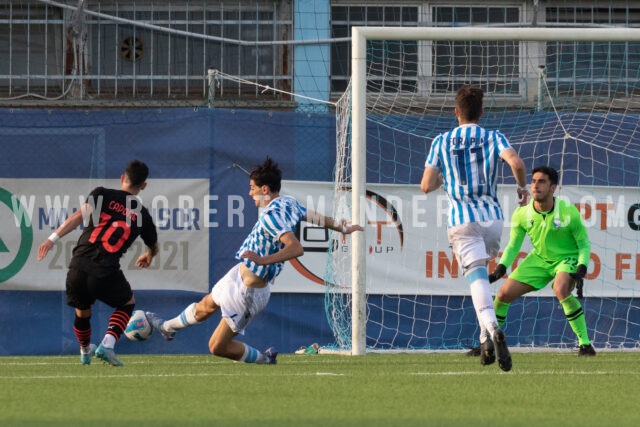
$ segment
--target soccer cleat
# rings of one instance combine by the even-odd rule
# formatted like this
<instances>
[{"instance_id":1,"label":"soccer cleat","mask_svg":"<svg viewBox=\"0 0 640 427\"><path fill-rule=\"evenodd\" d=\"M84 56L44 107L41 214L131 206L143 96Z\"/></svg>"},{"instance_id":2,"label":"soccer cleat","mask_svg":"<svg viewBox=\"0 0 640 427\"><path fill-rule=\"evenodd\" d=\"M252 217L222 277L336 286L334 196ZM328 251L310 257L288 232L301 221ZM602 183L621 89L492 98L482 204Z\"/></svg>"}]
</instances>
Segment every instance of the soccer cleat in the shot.
<instances>
[{"instance_id":1,"label":"soccer cleat","mask_svg":"<svg viewBox=\"0 0 640 427\"><path fill-rule=\"evenodd\" d=\"M579 347L578 356L593 356L597 355L595 350L591 344L587 344L585 345L580 345Z\"/></svg>"},{"instance_id":2,"label":"soccer cleat","mask_svg":"<svg viewBox=\"0 0 640 427\"><path fill-rule=\"evenodd\" d=\"M493 339L495 346L495 350L500 368L504 371L510 371L512 367L512 361L511 357L506 341L506 335L502 330L498 328L493 335Z\"/></svg>"},{"instance_id":3,"label":"soccer cleat","mask_svg":"<svg viewBox=\"0 0 640 427\"><path fill-rule=\"evenodd\" d=\"M276 360L278 353L274 347L271 347L266 350L262 353L266 356L267 360L264 364L277 364L277 360Z\"/></svg>"},{"instance_id":4,"label":"soccer cleat","mask_svg":"<svg viewBox=\"0 0 640 427\"><path fill-rule=\"evenodd\" d=\"M307 347L303 346L299 348L299 349L295 351L295 354L318 354L319 352L319 346L317 343L313 343Z\"/></svg>"},{"instance_id":5,"label":"soccer cleat","mask_svg":"<svg viewBox=\"0 0 640 427\"><path fill-rule=\"evenodd\" d=\"M113 349L104 347L101 343L95 351L95 356L100 359L112 366L120 367L125 365L117 357Z\"/></svg>"},{"instance_id":6,"label":"soccer cleat","mask_svg":"<svg viewBox=\"0 0 640 427\"><path fill-rule=\"evenodd\" d=\"M96 344L91 344L87 347L89 347L89 352L85 353L84 354L81 347L80 358L81 362L83 365L87 365L91 364L92 357L95 355L96 348Z\"/></svg>"},{"instance_id":7,"label":"soccer cleat","mask_svg":"<svg viewBox=\"0 0 640 427\"><path fill-rule=\"evenodd\" d=\"M174 339L176 333L167 331L163 328L164 320L159 317L153 312L144 312L149 322L155 330L158 330L165 340L169 341Z\"/></svg>"},{"instance_id":8,"label":"soccer cleat","mask_svg":"<svg viewBox=\"0 0 640 427\"><path fill-rule=\"evenodd\" d=\"M476 357L481 355L481 347L479 346L475 347L473 347L468 350L465 354L470 357Z\"/></svg>"},{"instance_id":9,"label":"soccer cleat","mask_svg":"<svg viewBox=\"0 0 640 427\"><path fill-rule=\"evenodd\" d=\"M481 365L489 365L494 363L496 358L495 355L495 349L492 340L487 338L484 343L481 343L480 348L480 361Z\"/></svg>"}]
</instances>

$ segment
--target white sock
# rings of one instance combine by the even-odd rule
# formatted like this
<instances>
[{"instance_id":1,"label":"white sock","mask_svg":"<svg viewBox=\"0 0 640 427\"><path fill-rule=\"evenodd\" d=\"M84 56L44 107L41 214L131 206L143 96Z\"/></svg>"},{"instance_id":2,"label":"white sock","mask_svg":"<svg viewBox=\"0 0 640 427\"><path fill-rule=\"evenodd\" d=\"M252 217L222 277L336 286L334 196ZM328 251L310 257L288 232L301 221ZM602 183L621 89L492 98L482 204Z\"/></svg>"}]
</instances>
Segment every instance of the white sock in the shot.
<instances>
[{"instance_id":1,"label":"white sock","mask_svg":"<svg viewBox=\"0 0 640 427\"><path fill-rule=\"evenodd\" d=\"M194 302L185 308L181 314L175 317L164 322L163 327L166 331L170 332L174 332L182 329L186 327L194 325L200 323L195 317L196 309L196 303Z\"/></svg>"},{"instance_id":2,"label":"white sock","mask_svg":"<svg viewBox=\"0 0 640 427\"><path fill-rule=\"evenodd\" d=\"M484 327L484 325L479 322L480 326L480 329L479 340L481 344L485 342L487 339L491 339L491 335L488 330Z\"/></svg>"},{"instance_id":3,"label":"white sock","mask_svg":"<svg viewBox=\"0 0 640 427\"><path fill-rule=\"evenodd\" d=\"M116 340L114 336L110 334L106 334L103 339L101 343L103 347L113 349L116 343Z\"/></svg>"},{"instance_id":4,"label":"white sock","mask_svg":"<svg viewBox=\"0 0 640 427\"><path fill-rule=\"evenodd\" d=\"M480 341L483 342L487 337L487 332L491 337L498 327L498 324L494 308L493 301L491 294L490 285L487 279L478 278L470 284L470 289L473 303L481 329Z\"/></svg>"}]
</instances>

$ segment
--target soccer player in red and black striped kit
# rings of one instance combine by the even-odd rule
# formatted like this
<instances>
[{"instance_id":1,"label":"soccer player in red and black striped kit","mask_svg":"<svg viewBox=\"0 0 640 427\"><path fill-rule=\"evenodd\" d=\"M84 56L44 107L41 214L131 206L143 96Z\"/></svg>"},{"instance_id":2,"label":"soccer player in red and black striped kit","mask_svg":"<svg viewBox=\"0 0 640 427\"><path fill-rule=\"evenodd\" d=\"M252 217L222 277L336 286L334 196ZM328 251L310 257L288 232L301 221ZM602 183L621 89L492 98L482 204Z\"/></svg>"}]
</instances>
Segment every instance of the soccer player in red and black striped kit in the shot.
<instances>
[{"instance_id":1,"label":"soccer player in red and black striped kit","mask_svg":"<svg viewBox=\"0 0 640 427\"><path fill-rule=\"evenodd\" d=\"M120 259L137 237L141 237L148 249L135 261L139 268L148 268L158 251L156 227L149 212L137 196L146 186L149 169L142 161L132 160L127 165L125 171L121 176L121 186L119 190L96 187L81 208L73 214L38 248L38 260L42 260L54 245L57 240L75 229L84 221L85 227L74 249L66 280L67 304L75 308L74 331L80 345L81 364L90 364L93 355L113 366L124 366L114 352L115 345L125 329L134 308L135 300L131 287L120 267ZM91 322L92 306L97 299L115 309L110 317L107 331L100 345L91 344Z\"/></svg>"}]
</instances>

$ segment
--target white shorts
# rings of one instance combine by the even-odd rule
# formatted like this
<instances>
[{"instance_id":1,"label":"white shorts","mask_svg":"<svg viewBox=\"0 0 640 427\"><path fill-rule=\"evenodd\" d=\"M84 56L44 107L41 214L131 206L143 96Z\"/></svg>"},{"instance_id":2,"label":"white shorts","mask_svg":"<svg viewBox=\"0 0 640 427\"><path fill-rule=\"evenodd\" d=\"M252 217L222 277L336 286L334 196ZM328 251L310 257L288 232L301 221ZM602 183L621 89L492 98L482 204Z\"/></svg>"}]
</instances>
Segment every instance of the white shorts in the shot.
<instances>
[{"instance_id":1,"label":"white shorts","mask_svg":"<svg viewBox=\"0 0 640 427\"><path fill-rule=\"evenodd\" d=\"M226 321L229 326L235 333L243 335L246 327L254 317L266 307L270 297L270 284L263 288L253 288L245 286L240 275L240 262L214 285L211 291L211 295L215 303L220 307L222 316Z\"/></svg>"},{"instance_id":2,"label":"white shorts","mask_svg":"<svg viewBox=\"0 0 640 427\"><path fill-rule=\"evenodd\" d=\"M503 229L503 220L494 220L492 221L467 223L454 226L448 229L448 238L460 266L464 268L477 261L482 260L488 260L493 256L499 254L501 238Z\"/></svg>"}]
</instances>

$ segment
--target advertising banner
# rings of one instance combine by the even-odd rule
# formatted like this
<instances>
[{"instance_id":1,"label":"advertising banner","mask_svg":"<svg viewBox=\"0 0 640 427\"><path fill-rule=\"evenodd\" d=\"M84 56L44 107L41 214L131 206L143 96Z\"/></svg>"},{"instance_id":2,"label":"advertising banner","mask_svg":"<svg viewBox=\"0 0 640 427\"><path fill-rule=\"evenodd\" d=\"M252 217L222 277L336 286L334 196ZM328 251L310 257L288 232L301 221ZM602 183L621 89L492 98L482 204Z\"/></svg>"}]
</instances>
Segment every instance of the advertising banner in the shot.
<instances>
[{"instance_id":1,"label":"advertising banner","mask_svg":"<svg viewBox=\"0 0 640 427\"><path fill-rule=\"evenodd\" d=\"M387 294L469 295L468 287L448 243L446 229L448 201L443 190L427 195L420 192L419 186L389 185L368 185L364 211L365 218L358 223L366 223L367 293ZM640 197L636 188L608 188L567 186L556 192L556 196L567 199L578 207L585 221L591 242L591 260L585 282L586 295L627 297L637 296L640 291ZM329 240L329 232L303 222L300 232L300 239L305 249L305 254L287 267L276 281L273 292L323 292ZM301 182L289 182L283 183L283 191L295 197L309 207L331 216L333 202L333 186L329 183ZM502 248L509 242L510 218L516 206L516 193L513 186L500 186L499 195L505 214ZM509 272L532 249L526 237L520 253ZM341 212L349 215L350 200L345 200ZM554 295L549 286L536 295ZM345 249L350 252L350 237L346 237ZM489 265L490 272L495 266L495 259Z\"/></svg>"},{"instance_id":2,"label":"advertising banner","mask_svg":"<svg viewBox=\"0 0 640 427\"><path fill-rule=\"evenodd\" d=\"M69 215L78 210L94 187L120 188L120 180L38 179L14 179L0 178L0 287L5 290L64 290L67 267L74 247L80 235L82 226L60 239L44 260L37 262L38 247ZM139 195L143 203L149 210L158 229L159 253L146 271L137 267L134 262L146 249L141 239L137 239L121 260L121 266L133 289L174 289L206 292L209 288L208 278L209 230L207 226L209 181L205 179L152 179Z\"/></svg>"},{"instance_id":3,"label":"advertising banner","mask_svg":"<svg viewBox=\"0 0 640 427\"><path fill-rule=\"evenodd\" d=\"M446 232L447 199L443 191L424 195L417 186L391 185L369 185L364 209L366 234L367 292L377 294L468 295L468 286L450 249ZM50 254L41 263L36 260L38 246L72 213L76 211L95 185L119 189L119 180L88 181L73 179L3 179L0 184L0 284L5 290L64 290L67 265L81 229L76 230L58 241ZM210 221L213 212L208 179L153 179L140 195L158 227L160 252L147 272L135 266L135 260L146 249L139 238L121 260L121 265L134 289L165 289L207 292L210 288L209 240L221 225ZM574 203L582 213L591 241L591 259L586 280L586 294L601 296L636 296L640 290L640 197L635 189L566 186L557 195ZM304 222L297 232L306 252L303 256L286 264L282 274L276 279L273 292L324 293L330 232L322 227ZM309 208L332 216L333 184L324 182L284 181L282 193L294 196ZM515 191L508 185L499 191L506 218L502 246L506 246L509 238L510 216L516 206ZM339 218L350 221L350 200L344 199ZM342 256L351 257L351 236L343 237ZM531 250L529 242L525 239L520 255L508 272ZM229 246L226 250L231 263L237 248ZM553 295L549 285L540 295ZM348 288L351 283L337 283ZM490 270L496 265L492 259Z\"/></svg>"}]
</instances>

